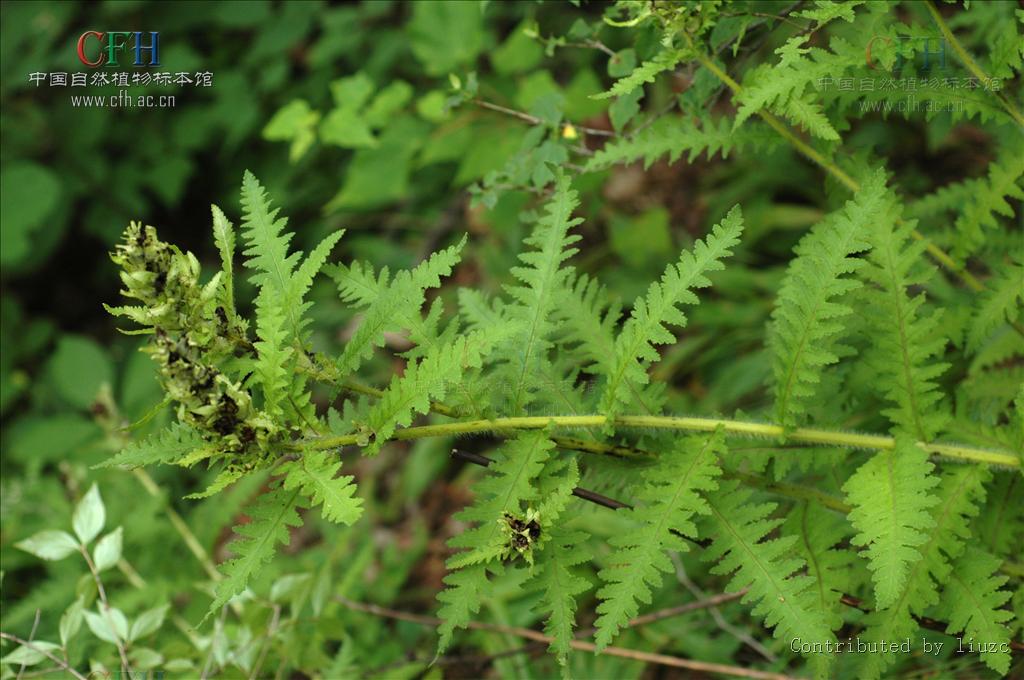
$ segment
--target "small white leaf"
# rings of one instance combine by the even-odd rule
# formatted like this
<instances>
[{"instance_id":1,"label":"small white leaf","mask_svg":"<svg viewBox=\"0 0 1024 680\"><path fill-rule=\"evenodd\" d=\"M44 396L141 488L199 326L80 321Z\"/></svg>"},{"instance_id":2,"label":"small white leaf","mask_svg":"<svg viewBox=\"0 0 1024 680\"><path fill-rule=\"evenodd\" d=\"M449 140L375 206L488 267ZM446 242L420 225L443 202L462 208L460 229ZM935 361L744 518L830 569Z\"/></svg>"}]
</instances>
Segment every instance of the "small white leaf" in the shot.
<instances>
[{"instance_id":1,"label":"small white leaf","mask_svg":"<svg viewBox=\"0 0 1024 680\"><path fill-rule=\"evenodd\" d=\"M78 542L69 534L63 531L55 530L44 530L16 544L14 546L45 560L59 560L78 550Z\"/></svg>"},{"instance_id":2,"label":"small white leaf","mask_svg":"<svg viewBox=\"0 0 1024 680\"><path fill-rule=\"evenodd\" d=\"M20 646L0 659L0 663L16 665L21 665L30 666L39 663L47 658L41 651L52 651L61 647L53 643L38 640L30 642L33 648L25 646Z\"/></svg>"},{"instance_id":3,"label":"small white leaf","mask_svg":"<svg viewBox=\"0 0 1024 680\"><path fill-rule=\"evenodd\" d=\"M79 631L84 618L83 614L84 602L80 596L72 605L71 604L61 617L59 624L60 639L63 646L66 647L70 641Z\"/></svg>"},{"instance_id":4,"label":"small white leaf","mask_svg":"<svg viewBox=\"0 0 1024 680\"><path fill-rule=\"evenodd\" d=\"M93 558L97 571L102 571L115 565L121 557L122 551L123 534L122 527L119 527L101 538L94 549Z\"/></svg>"},{"instance_id":5,"label":"small white leaf","mask_svg":"<svg viewBox=\"0 0 1024 680\"><path fill-rule=\"evenodd\" d=\"M154 632L160 628L164 621L169 605L165 604L148 610L140 614L131 624L129 636L129 641L136 641Z\"/></svg>"},{"instance_id":6,"label":"small white leaf","mask_svg":"<svg viewBox=\"0 0 1024 680\"><path fill-rule=\"evenodd\" d=\"M97 536L103 527L105 520L105 509L97 486L94 484L89 490L76 507L72 519L72 523L75 533L83 544L88 543Z\"/></svg>"},{"instance_id":7,"label":"small white leaf","mask_svg":"<svg viewBox=\"0 0 1024 680\"><path fill-rule=\"evenodd\" d=\"M88 611L84 612L86 623L95 636L102 640L116 644L120 640L127 640L127 621L123 613L115 608L111 608L107 613ZM113 622L113 628L110 627Z\"/></svg>"},{"instance_id":8,"label":"small white leaf","mask_svg":"<svg viewBox=\"0 0 1024 680\"><path fill-rule=\"evenodd\" d=\"M271 587L270 596L271 601L276 602L282 602L291 596L296 590L312 577L306 572L301 574L291 574L285 575L276 580Z\"/></svg>"},{"instance_id":9,"label":"small white leaf","mask_svg":"<svg viewBox=\"0 0 1024 680\"><path fill-rule=\"evenodd\" d=\"M161 654L154 650L149 648L133 648L129 654L129 658L133 668L141 670L148 670L153 669L162 664L164 658Z\"/></svg>"}]
</instances>

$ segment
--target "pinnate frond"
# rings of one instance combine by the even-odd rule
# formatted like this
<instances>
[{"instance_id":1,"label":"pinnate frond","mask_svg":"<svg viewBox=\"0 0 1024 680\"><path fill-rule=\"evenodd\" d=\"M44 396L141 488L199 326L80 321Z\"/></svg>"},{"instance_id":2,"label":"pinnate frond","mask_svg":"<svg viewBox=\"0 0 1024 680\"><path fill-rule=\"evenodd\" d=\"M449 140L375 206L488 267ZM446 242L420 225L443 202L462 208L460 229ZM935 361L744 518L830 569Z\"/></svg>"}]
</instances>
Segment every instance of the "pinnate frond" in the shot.
<instances>
[{"instance_id":1,"label":"pinnate frond","mask_svg":"<svg viewBox=\"0 0 1024 680\"><path fill-rule=\"evenodd\" d=\"M687 162L691 163L704 152L709 160L719 154L726 159L735 148L765 148L777 145L780 139L770 129L760 124L750 124L735 131L730 120L725 117L713 118L705 116L698 119L691 117L661 119L632 137L616 139L608 143L590 159L585 167L587 171L602 170L616 164L631 163L642 159L646 168L667 154L669 163L675 163L683 154L687 154Z\"/></svg>"},{"instance_id":2,"label":"pinnate frond","mask_svg":"<svg viewBox=\"0 0 1024 680\"><path fill-rule=\"evenodd\" d=\"M666 550L684 551L690 548L682 536L696 538L697 529L693 521L695 515L709 514L709 509L703 495L718 488L716 479L721 473L717 459L724 451L724 436L719 432L708 436L681 438L673 449L664 453L659 460L644 476L644 485L638 494L639 504L626 512L638 526L636 530L613 538L611 542L616 549L608 559L610 564L598 574L604 584L597 594L599 599L596 641L599 648L607 646L622 627L639 612L639 602L651 603L651 588L661 586L661 573L673 571L673 567Z\"/></svg>"},{"instance_id":3,"label":"pinnate frond","mask_svg":"<svg viewBox=\"0 0 1024 680\"><path fill-rule=\"evenodd\" d=\"M337 454L332 452L303 451L298 460L287 463L283 470L285 474L283 488L287 490L297 489L310 500L310 507L322 504L321 513L323 518L329 521L349 525L359 519L363 512L361 499L354 496L356 489L352 476L336 476L342 464Z\"/></svg>"},{"instance_id":4,"label":"pinnate frond","mask_svg":"<svg viewBox=\"0 0 1024 680\"><path fill-rule=\"evenodd\" d=\"M843 319L853 311L841 298L862 285L857 279L847 276L864 266L854 255L869 248L865 232L880 216L884 191L884 176L879 172L872 176L855 198L847 202L843 209L820 222L801 240L796 249L797 257L790 263L773 311L768 343L772 353L776 421L787 426L797 424L814 393L824 367L837 361L842 347L836 341L844 330Z\"/></svg>"},{"instance_id":5,"label":"pinnate frond","mask_svg":"<svg viewBox=\"0 0 1024 680\"><path fill-rule=\"evenodd\" d=\"M948 368L948 364L934 361L934 357L941 356L947 341L941 330L940 312L924 315L922 308L925 298L922 292L911 298L907 288L926 282L932 269L921 266L925 244L919 240L908 244L914 223L896 223L892 197L885 199L889 206L884 212L888 217L877 222L870 233L871 251L869 255L870 266L862 272L865 279L874 284L865 294L867 314L874 322L872 338L875 350L872 356L876 369L878 385L895 407L883 412L902 430L922 441L929 441L943 428L948 418L942 394L934 380Z\"/></svg>"},{"instance_id":6,"label":"pinnate frond","mask_svg":"<svg viewBox=\"0 0 1024 680\"><path fill-rule=\"evenodd\" d=\"M165 429L141 440L128 443L120 452L99 464L95 467L109 467L121 465L132 467L141 467L154 464L172 464L204 446L208 446L200 432L186 425L175 422Z\"/></svg>"},{"instance_id":7,"label":"pinnate frond","mask_svg":"<svg viewBox=\"0 0 1024 680\"><path fill-rule=\"evenodd\" d=\"M736 205L703 241L696 241L692 252L684 251L678 263L670 264L659 281L651 284L645 296L638 298L634 304L631 314L617 338L607 385L601 400L601 411L611 418L629 399L628 385L646 385L649 380L645 367L660 357L654 346L673 342L676 337L667 329L668 325L685 326L687 318L677 307L682 304L698 304L699 300L692 290L711 286L705 274L725 268L721 261L732 254L731 248L738 244L743 225L741 209Z\"/></svg>"},{"instance_id":8,"label":"pinnate frond","mask_svg":"<svg viewBox=\"0 0 1024 680\"><path fill-rule=\"evenodd\" d=\"M725 588L731 591L749 589L741 602L754 605L752 615L763 617L766 627L774 627L774 637L790 641L797 640L821 642L834 639L824 616L815 605L814 578L803 573L804 562L793 554L794 536L772 539L765 539L783 520L771 517L777 506L773 503L753 503L750 491L731 481L721 485L718 491L707 499L711 512L709 526L712 542L703 557L706 561L717 562L711 571L716 574L732 576ZM822 666L828 659L815 659Z\"/></svg>"},{"instance_id":9,"label":"pinnate frond","mask_svg":"<svg viewBox=\"0 0 1024 680\"><path fill-rule=\"evenodd\" d=\"M300 526L302 521L297 512L299 491L278 488L260 495L247 509L250 521L235 527L236 540L230 544L235 557L220 567L224 578L215 585L214 598L204 620L217 612L235 596L244 591L250 580L274 556L278 544L288 545L290 528Z\"/></svg>"},{"instance_id":10,"label":"pinnate frond","mask_svg":"<svg viewBox=\"0 0 1024 680\"><path fill-rule=\"evenodd\" d=\"M523 285L511 285L504 288L515 303L508 309L515 324L506 346L511 359L501 373L508 386L511 413L517 413L530 402L551 345L549 337L554 330L552 317L561 292L567 287L573 269L561 267L563 263L578 251L571 246L581 238L568 232L572 227L582 222L582 218L572 218L572 212L579 205L578 193L572 189L569 177L563 174L556 179L554 192L546 207L546 211L524 243L531 248L518 256L523 265L512 268L511 273Z\"/></svg>"},{"instance_id":11,"label":"pinnate frond","mask_svg":"<svg viewBox=\"0 0 1024 680\"><path fill-rule=\"evenodd\" d=\"M896 448L878 452L858 469L844 486L848 501L853 507L848 516L857 533L852 540L853 545L864 547L873 579L876 605L881 608L889 607L897 598L905 586L910 565L922 558L918 549L927 539L926 531L934 524L929 511L938 501L933 492L940 479L931 474L934 468L926 453L906 438L897 438Z\"/></svg>"}]
</instances>

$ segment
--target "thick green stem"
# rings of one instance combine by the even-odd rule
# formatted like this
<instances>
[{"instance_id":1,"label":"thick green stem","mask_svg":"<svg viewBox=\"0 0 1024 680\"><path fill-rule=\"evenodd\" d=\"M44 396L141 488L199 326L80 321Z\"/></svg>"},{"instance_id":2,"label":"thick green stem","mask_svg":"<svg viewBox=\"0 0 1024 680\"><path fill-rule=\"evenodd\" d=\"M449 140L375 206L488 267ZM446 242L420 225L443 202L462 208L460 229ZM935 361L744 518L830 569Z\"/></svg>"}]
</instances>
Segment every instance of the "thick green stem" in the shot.
<instances>
[{"instance_id":1,"label":"thick green stem","mask_svg":"<svg viewBox=\"0 0 1024 680\"><path fill-rule=\"evenodd\" d=\"M821 445L874 450L887 450L895 447L894 437L811 428L786 429L778 425L727 419L637 415L617 416L611 420L601 415L581 416L549 416L515 417L462 421L398 429L390 439L402 441L433 437L489 433L500 433L547 428L599 428L609 424L619 428L640 428L708 432L721 428L728 434L770 438L792 443ZM918 446L931 453L958 460L978 462L1015 468L1020 466L1019 456L1013 453L980 449L961 445L918 442ZM357 444L361 436L353 434L305 440L288 445L291 450L322 450Z\"/></svg>"}]
</instances>

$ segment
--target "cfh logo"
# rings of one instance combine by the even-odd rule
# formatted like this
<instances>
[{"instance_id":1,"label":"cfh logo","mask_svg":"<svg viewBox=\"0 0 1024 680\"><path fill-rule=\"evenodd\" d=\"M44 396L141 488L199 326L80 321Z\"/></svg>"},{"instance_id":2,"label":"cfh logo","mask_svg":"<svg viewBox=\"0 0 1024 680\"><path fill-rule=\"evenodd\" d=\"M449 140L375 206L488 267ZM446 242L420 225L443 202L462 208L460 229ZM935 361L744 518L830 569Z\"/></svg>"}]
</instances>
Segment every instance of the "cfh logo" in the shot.
<instances>
[{"instance_id":1,"label":"cfh logo","mask_svg":"<svg viewBox=\"0 0 1024 680\"><path fill-rule=\"evenodd\" d=\"M896 46L896 61L894 65L894 71L899 71L908 61L905 48L909 45L915 46L914 55L917 59L920 71L928 71L936 66L941 70L946 70L946 53L947 43L944 38L898 36ZM872 54L873 49L877 50L879 45L883 45L888 48L894 46L894 40L886 36L873 36L865 48L865 62L869 69L878 69Z\"/></svg>"},{"instance_id":2,"label":"cfh logo","mask_svg":"<svg viewBox=\"0 0 1024 680\"><path fill-rule=\"evenodd\" d=\"M119 58L125 51L135 56L132 65L136 67L151 66L159 66L159 32L148 32L148 44L145 43L145 32L112 31L107 32L87 31L79 37L77 44L77 56L84 65L95 68L100 66L113 67L120 67Z\"/></svg>"}]
</instances>

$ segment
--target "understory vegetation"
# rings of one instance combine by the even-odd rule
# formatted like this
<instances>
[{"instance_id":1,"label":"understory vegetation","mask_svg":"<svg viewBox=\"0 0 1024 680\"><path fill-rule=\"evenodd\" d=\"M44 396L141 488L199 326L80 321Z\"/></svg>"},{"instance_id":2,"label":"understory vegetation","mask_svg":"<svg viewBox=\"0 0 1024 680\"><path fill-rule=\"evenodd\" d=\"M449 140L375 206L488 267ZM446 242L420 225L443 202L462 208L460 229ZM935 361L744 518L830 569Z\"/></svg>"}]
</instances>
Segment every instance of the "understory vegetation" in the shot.
<instances>
[{"instance_id":1,"label":"understory vegetation","mask_svg":"<svg viewBox=\"0 0 1024 680\"><path fill-rule=\"evenodd\" d=\"M24 141L4 154L2 678L162 672L168 677L287 678L1011 677L1024 672L1024 227L1024 119L1021 94L1024 12L1016 3L682 2L623 0L613 3L420 3L200 5L176 27L226 36L215 52L223 76L250 74L261 120L233 121L216 101L198 99L155 120L179 120L180 190L139 187L96 210L71 150ZM63 46L80 27L82 7L5 4L5 27L33 16ZM4 130L60 127L33 90L4 87ZM32 249L48 219L61 221L91 282L76 290L64 256ZM75 300L69 312L31 292L41 281ZM106 149L123 130L111 127L80 143ZM52 181L54 209L32 204ZM132 171L165 162L125 157ZM126 25L136 10L105 8Z\"/></svg>"}]
</instances>

